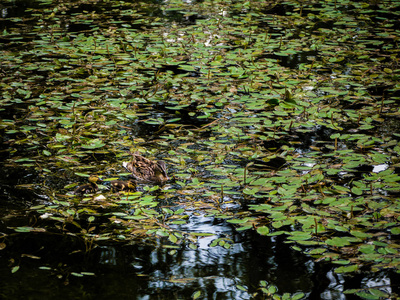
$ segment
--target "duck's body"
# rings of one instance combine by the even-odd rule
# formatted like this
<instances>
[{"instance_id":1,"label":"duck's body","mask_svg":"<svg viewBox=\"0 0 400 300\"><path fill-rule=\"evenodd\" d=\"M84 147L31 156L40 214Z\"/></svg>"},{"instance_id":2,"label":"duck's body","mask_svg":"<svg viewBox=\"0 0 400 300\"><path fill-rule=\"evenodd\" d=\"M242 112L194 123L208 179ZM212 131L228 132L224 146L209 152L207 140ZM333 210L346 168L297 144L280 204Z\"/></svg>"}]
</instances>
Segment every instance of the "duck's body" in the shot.
<instances>
[{"instance_id":1,"label":"duck's body","mask_svg":"<svg viewBox=\"0 0 400 300\"><path fill-rule=\"evenodd\" d=\"M88 180L90 182L87 184L79 186L75 189L74 194L82 196L85 194L96 193L94 192L98 191L98 187L96 183L97 181L101 181L101 179L96 175L91 175Z\"/></svg>"},{"instance_id":2,"label":"duck's body","mask_svg":"<svg viewBox=\"0 0 400 300\"><path fill-rule=\"evenodd\" d=\"M165 183L169 179L167 173L166 166L164 161L153 161L146 158L136 153L132 155L132 161L128 162L124 162L123 165L128 171L132 173L134 180L138 182L149 183L161 184Z\"/></svg>"},{"instance_id":3,"label":"duck's body","mask_svg":"<svg viewBox=\"0 0 400 300\"><path fill-rule=\"evenodd\" d=\"M110 182L112 189L119 191L135 191L136 189L136 185L134 181L133 180L123 181L119 180L115 180Z\"/></svg>"}]
</instances>

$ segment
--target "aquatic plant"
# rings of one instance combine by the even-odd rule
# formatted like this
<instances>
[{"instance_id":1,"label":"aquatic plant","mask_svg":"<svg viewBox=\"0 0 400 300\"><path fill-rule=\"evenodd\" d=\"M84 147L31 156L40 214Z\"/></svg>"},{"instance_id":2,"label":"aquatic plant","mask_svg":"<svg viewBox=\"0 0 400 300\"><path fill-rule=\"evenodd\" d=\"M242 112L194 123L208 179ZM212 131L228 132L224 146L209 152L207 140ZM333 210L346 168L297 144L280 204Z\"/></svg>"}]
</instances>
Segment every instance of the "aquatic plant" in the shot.
<instances>
[{"instance_id":1,"label":"aquatic plant","mask_svg":"<svg viewBox=\"0 0 400 300\"><path fill-rule=\"evenodd\" d=\"M40 218L40 223L15 225L16 232L62 231L82 239L88 252L99 243L139 241L153 243L161 239L172 255L183 245L196 249L198 237L215 236L208 232L193 232L181 227L194 215L203 215L226 221L239 231L254 230L262 236L281 236L297 250L320 261L328 261L338 266L335 273L351 273L389 269L399 272L399 151L399 91L397 1L383 1L375 6L371 3L340 1L306 4L293 1L235 1L189 2L171 0L160 6L151 17L139 3L118 2L60 3L43 1L40 6L27 9L26 16L5 18L10 24L2 32L1 120L3 169L19 169L21 174L34 174L35 180L22 176L20 187L40 195L26 209ZM128 152L135 150L155 159L164 159L174 179L164 187L141 185L137 191L114 193L106 190L107 180L100 187L103 197L89 196L80 200L68 194L84 176L95 173L111 180L130 176L121 167L121 162L130 160ZM216 236L210 246L230 248L234 242L231 237ZM27 25L18 27L21 20Z\"/></svg>"}]
</instances>

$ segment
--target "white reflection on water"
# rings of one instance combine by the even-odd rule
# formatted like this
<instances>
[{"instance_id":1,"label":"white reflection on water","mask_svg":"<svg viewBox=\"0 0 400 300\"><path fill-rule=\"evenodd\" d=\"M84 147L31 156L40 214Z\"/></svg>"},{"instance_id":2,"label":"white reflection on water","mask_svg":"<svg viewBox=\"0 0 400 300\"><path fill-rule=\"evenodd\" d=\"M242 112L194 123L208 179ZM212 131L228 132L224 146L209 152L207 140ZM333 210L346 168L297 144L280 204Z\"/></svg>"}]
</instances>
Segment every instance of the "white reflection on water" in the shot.
<instances>
[{"instance_id":1,"label":"white reflection on water","mask_svg":"<svg viewBox=\"0 0 400 300\"><path fill-rule=\"evenodd\" d=\"M390 166L387 164L379 164L381 165L377 165L373 166L373 168L372 172L377 173L378 173L387 169Z\"/></svg>"}]
</instances>

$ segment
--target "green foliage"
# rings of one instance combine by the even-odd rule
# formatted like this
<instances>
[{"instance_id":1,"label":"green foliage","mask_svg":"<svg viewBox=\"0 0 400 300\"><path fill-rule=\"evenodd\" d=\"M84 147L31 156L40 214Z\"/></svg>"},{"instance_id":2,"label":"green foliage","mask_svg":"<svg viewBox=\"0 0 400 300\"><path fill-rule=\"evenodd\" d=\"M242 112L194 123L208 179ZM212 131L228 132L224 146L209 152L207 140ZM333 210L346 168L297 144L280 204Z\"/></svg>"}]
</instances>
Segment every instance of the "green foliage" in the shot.
<instances>
[{"instance_id":1,"label":"green foliage","mask_svg":"<svg viewBox=\"0 0 400 300\"><path fill-rule=\"evenodd\" d=\"M285 299L292 300L296 300L305 299L306 295L304 293L300 292L292 294L286 293L285 292L282 296L278 293L278 289L275 285L269 284L266 281L262 280L259 284L259 292L253 296L259 295L257 296L263 296L264 298L271 299L281 300Z\"/></svg>"},{"instance_id":2,"label":"green foliage","mask_svg":"<svg viewBox=\"0 0 400 300\"><path fill-rule=\"evenodd\" d=\"M17 226L14 231L22 233L44 231L56 224L71 225L75 228L69 234L81 237L89 249L101 241L162 240L166 247L187 245L195 250L198 237L215 234L192 232L184 226L192 215L202 215L225 220L239 231L255 230L261 235L284 235L287 243L319 260L328 260L340 265L334 270L339 273L358 272L360 265L373 271L390 268L398 270L400 193L399 156L398 45L399 31L395 29L397 15L390 10L396 1L382 1L379 14L388 15L382 19L367 3L327 2L317 6L290 1L276 4L293 8L281 15L269 14L270 3L266 1L239 2L213 1L186 2L176 0L159 7L163 11L184 11L203 16L193 24L173 24L156 16L146 16L139 3L125 3L126 9L118 11L105 9L77 12L74 4L44 2L43 11L31 10L29 44L21 44L20 37L26 35L17 19L7 20L13 25L2 32L6 48L0 53L2 61L0 127L7 157L3 167L26 169L37 174L36 183L49 200L31 209L49 224L45 227ZM100 186L100 194L79 199L67 193L85 176L94 173L109 177L127 176L120 166L132 150L165 159L174 181L165 187L141 187L139 192L118 194L107 191L106 184ZM210 245L229 249L233 244L232 237L216 236ZM356 291L362 298L380 297L376 291ZM83 26L85 30L70 33L65 27L65 23ZM272 286L260 289L268 298L276 292ZM231 5L229 16L220 15L226 5ZM200 291L191 295L195 299L201 297Z\"/></svg>"}]
</instances>

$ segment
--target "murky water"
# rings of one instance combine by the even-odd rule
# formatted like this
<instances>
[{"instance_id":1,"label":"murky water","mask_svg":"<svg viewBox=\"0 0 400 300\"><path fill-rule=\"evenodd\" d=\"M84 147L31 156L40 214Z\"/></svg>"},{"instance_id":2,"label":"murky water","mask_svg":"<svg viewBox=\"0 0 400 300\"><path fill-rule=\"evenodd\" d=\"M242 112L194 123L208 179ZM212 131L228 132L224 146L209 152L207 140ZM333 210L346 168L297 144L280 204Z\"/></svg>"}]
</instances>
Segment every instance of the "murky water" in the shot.
<instances>
[{"instance_id":1,"label":"murky water","mask_svg":"<svg viewBox=\"0 0 400 300\"><path fill-rule=\"evenodd\" d=\"M398 292L399 273L383 271L346 276L333 272L336 266L326 262L318 262L296 250L282 235L265 237L251 230L239 232L225 220L206 215L193 209L186 224L172 227L187 232L205 232L210 235L199 238L197 250L184 246L168 245L163 239L132 241L128 243L118 242L100 242L95 245L79 237L72 222L49 223L28 208L37 205L52 205L49 196L43 190L43 183L33 171L9 165L0 173L0 299L190 299L196 297L200 299L269 299L268 296L261 296L260 289L275 285L278 295L304 293L306 299L359 299L355 296L343 294L344 290L354 288L368 288L378 286L389 293ZM305 156L312 146L326 150L324 145L334 131L324 126L316 125L307 131L278 142L263 142L264 149L274 149L286 146L288 141L297 143L294 153ZM123 134L145 139L157 139L162 132L157 125L147 124L142 120L162 118L169 120L177 117L173 109L161 102L145 108L154 110L137 122L121 124L130 132ZM183 26L194 24L195 19L203 17L171 12L163 13L157 9L158 1L149 1L140 13L151 17L162 17ZM26 8L42 9L39 1L18 1L1 9L2 18L12 19L30 15ZM294 69L318 56L318 52L310 49L288 56L269 55L268 58L280 59L281 65ZM207 119L199 119L189 106L180 111L180 124L196 128L207 123ZM44 183L56 192L70 182L60 170L53 169ZM20 25L26 27L27 34L14 42L9 40L5 33L3 38L10 46L5 51L22 47L30 47L29 42L33 37L28 19ZM36 152L14 143L13 150L9 149L9 139L1 136L0 160L5 160L17 150L23 153ZM21 101L0 111L1 119L13 119L25 114L26 103ZM84 33L90 26L83 23L61 23L61 27L69 33ZM240 201L247 205L244 200L224 195L227 204L221 203L222 208L240 211ZM77 10L102 11L112 10L105 2L95 6L77 3ZM261 161L262 166L278 170L287 163L282 157L265 163ZM398 130L399 123L395 120L378 128L382 135ZM358 170L360 176L366 172L379 172L387 169L389 165L381 163L364 170ZM23 232L14 229L28 225L39 228L42 224L47 230L33 232ZM177 74L183 70L173 66L159 66L159 71ZM280 5L270 12L280 16L288 8L284 5ZM9 20L0 23L0 29L7 31L9 25L16 23ZM123 18L132 18L133 28L140 28L140 20L127 15ZM200 73L196 69L188 77L198 77ZM232 160L228 162L239 166L245 163ZM204 177L211 175L199 167L195 171L204 171ZM101 154L93 154L98 161L102 160ZM221 240L218 246L212 243L217 239ZM341 172L337 176L345 176L349 172ZM114 28L110 25L110 38ZM169 171L175 172L173 165Z\"/></svg>"},{"instance_id":2,"label":"murky water","mask_svg":"<svg viewBox=\"0 0 400 300\"><path fill-rule=\"evenodd\" d=\"M100 245L87 252L83 241L76 237L48 232L9 234L6 241L8 246L0 252L0 274L2 299L108 299L112 298L133 299L190 299L195 292L200 291L202 299L254 299L262 281L275 283L280 294L302 292L306 294L307 299L352 299L341 292L346 288L350 288L352 284L367 286L385 285L390 291L390 283L397 278L382 272L357 278L346 278L333 272L332 266L322 263L318 263L294 250L280 237L261 237L255 232L236 233L225 221L199 215L193 215L183 229L194 231L212 233L216 235L199 239L199 248L195 250L187 248L178 249L174 255L169 254L170 250L161 244L153 245L141 243ZM0 232L9 232L8 227L18 226L18 220L34 219L34 215L25 215L12 218L12 222L3 218L10 213L11 207L8 196L3 194L1 198L2 204L2 218ZM218 246L214 247L209 246L215 237L233 239L230 249ZM11 274L10 265L20 265L19 271ZM15 214L22 210L15 207Z\"/></svg>"},{"instance_id":3,"label":"murky water","mask_svg":"<svg viewBox=\"0 0 400 300\"><path fill-rule=\"evenodd\" d=\"M315 282L315 266L311 259L303 257L275 238L271 239L248 235L236 235L234 245L229 249L218 247L209 248L210 238L201 239L199 250L180 250L174 255L168 255L169 250L158 246L135 245L111 246L100 246L87 253L81 252L82 246L79 240L47 233L34 235L28 234L12 238L7 249L2 251L1 264L2 283L4 286L1 293L5 299L22 298L29 293L29 299L79 298L88 299L106 299L113 298L136 299L188 299L196 291L201 291L204 299L252 299L251 294L257 291L259 281L264 280L279 283L278 289L290 293L301 291L311 294ZM222 223L216 225L210 218L193 217L188 225L195 230L212 230L219 236L232 236L231 229ZM16 273L11 275L8 264L18 259L21 267ZM79 273L84 270L95 275L73 276L70 272ZM330 294L335 290L326 285L324 293ZM242 291L238 286L246 287L247 291ZM43 265L52 266L41 269Z\"/></svg>"}]
</instances>

